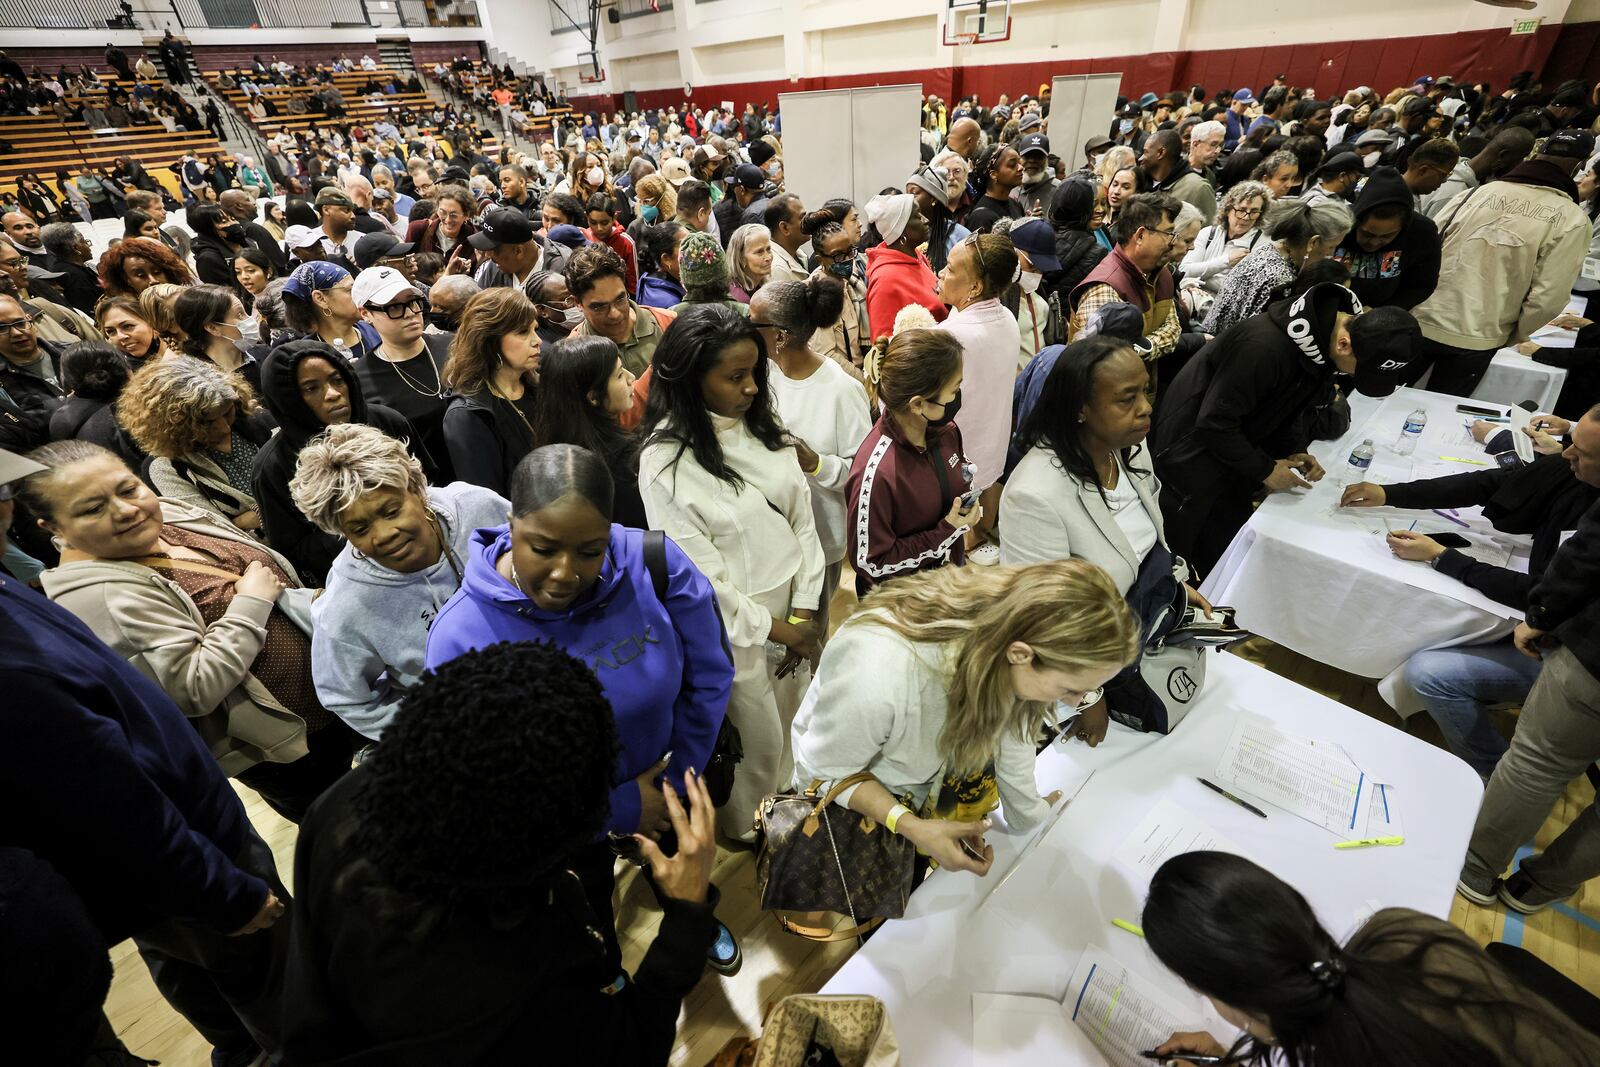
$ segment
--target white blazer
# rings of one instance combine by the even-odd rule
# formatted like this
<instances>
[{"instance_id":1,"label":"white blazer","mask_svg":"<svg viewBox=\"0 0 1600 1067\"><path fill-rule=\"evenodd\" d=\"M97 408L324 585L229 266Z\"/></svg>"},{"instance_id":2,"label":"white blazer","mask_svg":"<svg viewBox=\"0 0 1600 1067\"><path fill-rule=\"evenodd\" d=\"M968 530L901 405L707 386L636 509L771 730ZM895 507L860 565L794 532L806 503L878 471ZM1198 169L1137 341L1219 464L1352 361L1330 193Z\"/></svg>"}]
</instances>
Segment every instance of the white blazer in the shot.
<instances>
[{"instance_id":1,"label":"white blazer","mask_svg":"<svg viewBox=\"0 0 1600 1067\"><path fill-rule=\"evenodd\" d=\"M1008 479L1001 501L998 523L1002 564L1025 564L1077 557L1097 565L1106 571L1125 596L1136 579L1141 562L1097 488L1066 473L1048 447L1036 446L1023 457ZM1155 527L1160 544L1167 544L1158 500L1160 485L1153 473L1126 473ZM1188 580L1188 566L1175 556L1174 573L1180 582ZM1148 468L1150 453L1145 449L1136 459L1134 464Z\"/></svg>"}]
</instances>

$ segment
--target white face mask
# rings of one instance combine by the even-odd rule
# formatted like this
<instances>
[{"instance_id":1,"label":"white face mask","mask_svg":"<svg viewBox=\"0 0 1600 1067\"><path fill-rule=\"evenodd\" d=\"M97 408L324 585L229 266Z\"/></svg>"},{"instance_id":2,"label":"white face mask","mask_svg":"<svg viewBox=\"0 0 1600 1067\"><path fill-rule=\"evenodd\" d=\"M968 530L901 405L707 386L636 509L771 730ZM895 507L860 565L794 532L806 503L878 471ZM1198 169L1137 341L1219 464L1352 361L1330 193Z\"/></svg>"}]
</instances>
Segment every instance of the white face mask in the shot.
<instances>
[{"instance_id":1,"label":"white face mask","mask_svg":"<svg viewBox=\"0 0 1600 1067\"><path fill-rule=\"evenodd\" d=\"M1017 282L1024 293L1031 295L1036 292L1042 280L1042 274L1037 272L1022 271Z\"/></svg>"},{"instance_id":2,"label":"white face mask","mask_svg":"<svg viewBox=\"0 0 1600 1067\"><path fill-rule=\"evenodd\" d=\"M585 182L592 187L598 188L603 185L604 179L604 171L599 167L589 167L585 173Z\"/></svg>"},{"instance_id":3,"label":"white face mask","mask_svg":"<svg viewBox=\"0 0 1600 1067\"><path fill-rule=\"evenodd\" d=\"M240 337L231 342L242 352L248 353L250 348L260 343L260 328L259 321L253 317L246 317L228 325L240 332Z\"/></svg>"}]
</instances>

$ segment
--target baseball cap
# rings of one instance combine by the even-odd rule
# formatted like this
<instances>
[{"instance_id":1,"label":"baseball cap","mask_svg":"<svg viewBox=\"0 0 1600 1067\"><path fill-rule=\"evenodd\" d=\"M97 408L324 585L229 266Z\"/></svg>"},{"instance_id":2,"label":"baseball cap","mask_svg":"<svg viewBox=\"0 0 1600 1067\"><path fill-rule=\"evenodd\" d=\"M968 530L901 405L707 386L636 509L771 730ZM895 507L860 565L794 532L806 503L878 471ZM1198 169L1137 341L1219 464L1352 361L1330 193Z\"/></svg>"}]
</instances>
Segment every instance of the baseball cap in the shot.
<instances>
[{"instance_id":1,"label":"baseball cap","mask_svg":"<svg viewBox=\"0 0 1600 1067\"><path fill-rule=\"evenodd\" d=\"M1352 349L1357 362L1354 377L1357 390L1366 396L1384 398L1391 394L1398 384L1399 374L1412 360L1415 347L1421 335L1420 328L1411 312L1398 307L1386 306L1371 309L1351 320L1348 327Z\"/></svg>"},{"instance_id":2,"label":"baseball cap","mask_svg":"<svg viewBox=\"0 0 1600 1067\"><path fill-rule=\"evenodd\" d=\"M1430 115L1436 112L1437 108L1431 99L1421 96L1410 96L1401 104L1401 115Z\"/></svg>"},{"instance_id":3,"label":"baseball cap","mask_svg":"<svg viewBox=\"0 0 1600 1067\"><path fill-rule=\"evenodd\" d=\"M46 471L47 467L17 453L0 449L0 485L4 485L17 481L30 475Z\"/></svg>"},{"instance_id":4,"label":"baseball cap","mask_svg":"<svg viewBox=\"0 0 1600 1067\"><path fill-rule=\"evenodd\" d=\"M1352 150L1342 148L1329 154L1317 169L1317 173L1323 175L1332 175L1364 170L1364 165L1360 156Z\"/></svg>"},{"instance_id":5,"label":"baseball cap","mask_svg":"<svg viewBox=\"0 0 1600 1067\"><path fill-rule=\"evenodd\" d=\"M391 303L397 298L408 292L421 295L420 290L395 268L383 266L365 268L355 277L350 295L356 307L381 306Z\"/></svg>"},{"instance_id":6,"label":"baseball cap","mask_svg":"<svg viewBox=\"0 0 1600 1067\"><path fill-rule=\"evenodd\" d=\"M401 241L391 233L375 232L363 235L356 243L353 254L354 263L363 270L373 267L382 259L409 255L414 249L414 244Z\"/></svg>"},{"instance_id":7,"label":"baseball cap","mask_svg":"<svg viewBox=\"0 0 1600 1067\"><path fill-rule=\"evenodd\" d=\"M1244 102L1250 104L1255 104L1258 102L1249 88L1242 88L1233 93L1232 98L1235 102Z\"/></svg>"},{"instance_id":8,"label":"baseball cap","mask_svg":"<svg viewBox=\"0 0 1600 1067\"><path fill-rule=\"evenodd\" d=\"M748 190L759 190L764 187L766 179L764 171L759 167L753 164L741 164L734 169L732 177L734 183Z\"/></svg>"},{"instance_id":9,"label":"baseball cap","mask_svg":"<svg viewBox=\"0 0 1600 1067\"><path fill-rule=\"evenodd\" d=\"M1124 301L1114 301L1091 313L1081 337L1102 335L1125 341L1131 345L1142 355L1148 355L1154 347L1145 337L1145 325L1144 314L1132 304Z\"/></svg>"},{"instance_id":10,"label":"baseball cap","mask_svg":"<svg viewBox=\"0 0 1600 1067\"><path fill-rule=\"evenodd\" d=\"M1369 130L1359 135L1354 143L1357 149L1370 146L1386 148L1394 144L1395 139L1394 135L1386 130Z\"/></svg>"},{"instance_id":11,"label":"baseball cap","mask_svg":"<svg viewBox=\"0 0 1600 1067\"><path fill-rule=\"evenodd\" d=\"M1028 131L1038 129L1042 127L1042 119L1038 112L1029 112L1019 120L1019 131L1026 134Z\"/></svg>"},{"instance_id":12,"label":"baseball cap","mask_svg":"<svg viewBox=\"0 0 1600 1067\"><path fill-rule=\"evenodd\" d=\"M715 162L724 158L724 154L713 144L708 141L700 147L706 154L708 160Z\"/></svg>"},{"instance_id":13,"label":"baseball cap","mask_svg":"<svg viewBox=\"0 0 1600 1067\"><path fill-rule=\"evenodd\" d=\"M292 225L286 228L284 241L287 247L291 250L307 247L316 243L322 239L323 235L320 229L301 225Z\"/></svg>"},{"instance_id":14,"label":"baseball cap","mask_svg":"<svg viewBox=\"0 0 1600 1067\"><path fill-rule=\"evenodd\" d=\"M372 192L372 198L375 200L390 200L394 199L394 194L390 189L383 187L375 187Z\"/></svg>"},{"instance_id":15,"label":"baseball cap","mask_svg":"<svg viewBox=\"0 0 1600 1067\"><path fill-rule=\"evenodd\" d=\"M1015 146L1020 155L1026 155L1033 152L1037 152L1046 155L1050 152L1047 136L1040 134L1029 134L1020 138Z\"/></svg>"},{"instance_id":16,"label":"baseball cap","mask_svg":"<svg viewBox=\"0 0 1600 1067\"><path fill-rule=\"evenodd\" d=\"M321 190L317 193L314 202L316 207L331 206L340 206L354 211L356 205L353 200L347 193L340 189L329 187Z\"/></svg>"},{"instance_id":17,"label":"baseball cap","mask_svg":"<svg viewBox=\"0 0 1600 1067\"><path fill-rule=\"evenodd\" d=\"M573 249L579 249L590 243L583 230L576 226L569 224L562 224L551 228L548 234L549 240Z\"/></svg>"},{"instance_id":18,"label":"baseball cap","mask_svg":"<svg viewBox=\"0 0 1600 1067\"><path fill-rule=\"evenodd\" d=\"M1563 158L1587 159L1594 152L1595 140L1594 136L1583 130L1569 128L1558 131L1547 138L1538 154Z\"/></svg>"},{"instance_id":19,"label":"baseball cap","mask_svg":"<svg viewBox=\"0 0 1600 1067\"><path fill-rule=\"evenodd\" d=\"M517 209L501 208L485 212L479 222L479 230L467 239L472 248L483 250L490 250L504 245L525 243L533 240L535 235L533 224Z\"/></svg>"},{"instance_id":20,"label":"baseball cap","mask_svg":"<svg viewBox=\"0 0 1600 1067\"><path fill-rule=\"evenodd\" d=\"M1012 226L1008 234L1015 248L1026 253L1032 266L1041 273L1061 270L1061 263L1056 251L1054 232L1050 224L1043 219L1031 218Z\"/></svg>"},{"instance_id":21,"label":"baseball cap","mask_svg":"<svg viewBox=\"0 0 1600 1067\"><path fill-rule=\"evenodd\" d=\"M676 187L680 185L691 177L690 168L686 161L680 157L674 157L663 162L660 173L662 177Z\"/></svg>"}]
</instances>

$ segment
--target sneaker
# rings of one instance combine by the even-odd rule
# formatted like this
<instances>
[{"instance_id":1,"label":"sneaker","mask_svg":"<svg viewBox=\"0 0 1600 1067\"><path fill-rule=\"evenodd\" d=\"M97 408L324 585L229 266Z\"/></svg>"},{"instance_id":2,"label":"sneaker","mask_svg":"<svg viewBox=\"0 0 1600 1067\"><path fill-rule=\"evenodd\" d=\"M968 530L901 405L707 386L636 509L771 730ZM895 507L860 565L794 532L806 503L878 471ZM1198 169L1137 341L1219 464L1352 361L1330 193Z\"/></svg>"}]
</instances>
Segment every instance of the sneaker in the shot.
<instances>
[{"instance_id":1,"label":"sneaker","mask_svg":"<svg viewBox=\"0 0 1600 1067\"><path fill-rule=\"evenodd\" d=\"M992 542L986 542L966 552L966 562L982 566L991 566L998 565L1000 561L1000 551L998 545Z\"/></svg>"},{"instance_id":2,"label":"sneaker","mask_svg":"<svg viewBox=\"0 0 1600 1067\"><path fill-rule=\"evenodd\" d=\"M1498 888L1498 899L1511 909L1523 915L1531 915L1543 910L1560 901L1551 900L1540 903L1529 903L1528 898L1534 894L1530 878L1519 869L1501 883Z\"/></svg>"},{"instance_id":3,"label":"sneaker","mask_svg":"<svg viewBox=\"0 0 1600 1067\"><path fill-rule=\"evenodd\" d=\"M1486 891L1477 889L1471 886L1463 879L1458 879L1456 893L1471 902L1483 907L1493 907L1498 899L1497 894L1501 884L1497 877Z\"/></svg>"},{"instance_id":4,"label":"sneaker","mask_svg":"<svg viewBox=\"0 0 1600 1067\"><path fill-rule=\"evenodd\" d=\"M742 951L731 930L718 919L716 937L707 952L707 965L722 976L730 977L738 973L742 965Z\"/></svg>"}]
</instances>

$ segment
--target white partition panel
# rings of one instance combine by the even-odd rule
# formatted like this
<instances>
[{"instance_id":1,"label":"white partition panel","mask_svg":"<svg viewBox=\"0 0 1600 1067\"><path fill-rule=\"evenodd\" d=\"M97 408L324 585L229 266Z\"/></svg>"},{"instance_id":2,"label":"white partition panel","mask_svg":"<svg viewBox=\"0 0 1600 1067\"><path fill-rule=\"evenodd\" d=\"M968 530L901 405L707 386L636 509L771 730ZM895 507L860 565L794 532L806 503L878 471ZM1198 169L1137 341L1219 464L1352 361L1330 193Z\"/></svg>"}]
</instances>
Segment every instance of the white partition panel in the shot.
<instances>
[{"instance_id":1,"label":"white partition panel","mask_svg":"<svg viewBox=\"0 0 1600 1067\"><path fill-rule=\"evenodd\" d=\"M1120 73L1057 76L1052 79L1051 113L1046 125L1052 152L1066 162L1069 172L1084 164L1083 144L1090 136L1106 134L1114 117L1121 77Z\"/></svg>"},{"instance_id":2,"label":"white partition panel","mask_svg":"<svg viewBox=\"0 0 1600 1067\"><path fill-rule=\"evenodd\" d=\"M809 209L835 197L849 198L859 206L882 188L893 185L900 189L919 163L921 85L907 85L778 94L783 132L785 190L799 196Z\"/></svg>"}]
</instances>

